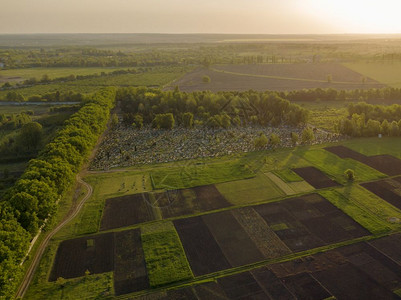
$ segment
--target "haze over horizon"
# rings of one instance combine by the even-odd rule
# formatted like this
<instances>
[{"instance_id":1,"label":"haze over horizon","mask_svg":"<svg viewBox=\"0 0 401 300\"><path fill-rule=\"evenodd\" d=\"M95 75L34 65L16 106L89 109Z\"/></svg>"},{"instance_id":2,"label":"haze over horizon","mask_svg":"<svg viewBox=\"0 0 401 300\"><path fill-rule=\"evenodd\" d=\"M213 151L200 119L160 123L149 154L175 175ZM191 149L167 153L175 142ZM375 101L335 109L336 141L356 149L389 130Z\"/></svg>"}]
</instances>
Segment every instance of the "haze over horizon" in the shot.
<instances>
[{"instance_id":1,"label":"haze over horizon","mask_svg":"<svg viewBox=\"0 0 401 300\"><path fill-rule=\"evenodd\" d=\"M322 34L387 33L392 34L401 32L401 19L397 16L401 5L400 0L384 0L380 1L364 0L340 0L336 1L324 0L219 0L215 1L207 0L196 2L185 0L146 0L133 1L125 0L34 0L3 0L0 16L0 33L6 34L29 33L218 33L249 34Z\"/></svg>"}]
</instances>

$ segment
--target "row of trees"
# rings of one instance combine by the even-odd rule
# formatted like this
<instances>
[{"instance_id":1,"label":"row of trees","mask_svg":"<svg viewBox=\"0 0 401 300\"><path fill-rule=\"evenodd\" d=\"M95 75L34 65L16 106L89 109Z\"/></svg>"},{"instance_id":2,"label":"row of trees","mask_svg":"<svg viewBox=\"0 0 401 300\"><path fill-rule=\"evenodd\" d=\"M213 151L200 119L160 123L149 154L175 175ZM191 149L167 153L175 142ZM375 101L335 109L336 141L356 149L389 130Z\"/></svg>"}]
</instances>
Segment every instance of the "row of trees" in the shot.
<instances>
[{"instance_id":1,"label":"row of trees","mask_svg":"<svg viewBox=\"0 0 401 300\"><path fill-rule=\"evenodd\" d=\"M66 92L62 92L56 91L57 92L46 93L42 95L34 95L27 97L15 91L9 91L1 101L20 102L27 102L25 101L32 102L78 102L82 101L84 97L81 93L77 93L70 91Z\"/></svg>"},{"instance_id":2,"label":"row of trees","mask_svg":"<svg viewBox=\"0 0 401 300\"><path fill-rule=\"evenodd\" d=\"M110 110L113 106L116 92L114 88L107 88L85 99L82 108L67 120L64 127L58 132L52 142L46 145L37 158L30 161L28 166L22 176L0 201L0 298L11 298L20 274L19 264L25 255L31 237L35 235L42 224L55 213L57 201L60 197L74 181L74 176L79 170L83 161L95 143L98 137L103 131L109 118Z\"/></svg>"},{"instance_id":3,"label":"row of trees","mask_svg":"<svg viewBox=\"0 0 401 300\"><path fill-rule=\"evenodd\" d=\"M371 120L376 120L381 122L385 120L392 121L397 121L401 119L401 105L395 104L387 106L380 105L376 105L368 104L364 102L360 102L355 104L351 103L348 106L348 113L351 118L355 114L359 115L363 115L366 120L373 119Z\"/></svg>"},{"instance_id":4,"label":"row of trees","mask_svg":"<svg viewBox=\"0 0 401 300\"><path fill-rule=\"evenodd\" d=\"M155 127L165 128L160 122L163 115L170 114L174 121L168 124L177 124L181 126L190 127L194 124L201 124L212 127L228 127L233 125L258 124L263 126L268 125L273 125L286 124L295 126L305 124L308 118L308 112L307 110L280 97L275 92L258 92L254 91L240 92L226 92L212 93L208 91L188 93L177 90L165 92L158 89L142 88L123 88L118 90L116 99L121 102L121 107L124 114L124 122L128 124L138 115L142 117L144 124L149 124L153 123Z\"/></svg>"},{"instance_id":5,"label":"row of trees","mask_svg":"<svg viewBox=\"0 0 401 300\"><path fill-rule=\"evenodd\" d=\"M401 105L394 104L389 106L377 105L373 105L362 102L355 104L350 104L348 107L348 112L349 116L340 120L336 126L337 131L343 134L356 137L365 136L376 136L379 134L386 136L401 136Z\"/></svg>"},{"instance_id":6,"label":"row of trees","mask_svg":"<svg viewBox=\"0 0 401 300\"><path fill-rule=\"evenodd\" d=\"M27 113L21 112L23 113L9 114L0 114L0 129L17 129L30 122L31 122L31 118Z\"/></svg>"},{"instance_id":7,"label":"row of trees","mask_svg":"<svg viewBox=\"0 0 401 300\"><path fill-rule=\"evenodd\" d=\"M401 88L396 88L387 87L378 89L377 88L365 89L344 90L328 89L323 89L319 88L313 89L307 89L295 91L287 92L280 92L279 94L282 98L287 99L291 101L314 101L318 100L323 101L344 101L348 100L355 101L392 101L401 99Z\"/></svg>"},{"instance_id":8,"label":"row of trees","mask_svg":"<svg viewBox=\"0 0 401 300\"><path fill-rule=\"evenodd\" d=\"M371 119L366 120L364 114L359 115L354 113L351 118L346 117L340 120L336 126L336 129L339 133L351 136L358 137L372 137L381 134L384 136L401 136L401 119L397 121L388 122L386 119L381 122L377 120Z\"/></svg>"}]
</instances>

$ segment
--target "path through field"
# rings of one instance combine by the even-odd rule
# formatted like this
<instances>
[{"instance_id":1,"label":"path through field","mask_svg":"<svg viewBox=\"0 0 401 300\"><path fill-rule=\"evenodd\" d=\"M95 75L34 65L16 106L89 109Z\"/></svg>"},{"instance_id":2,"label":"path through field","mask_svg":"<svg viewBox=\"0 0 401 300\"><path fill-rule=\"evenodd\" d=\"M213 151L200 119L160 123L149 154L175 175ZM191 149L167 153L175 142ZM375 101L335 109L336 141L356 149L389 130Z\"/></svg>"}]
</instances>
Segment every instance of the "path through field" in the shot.
<instances>
[{"instance_id":1,"label":"path through field","mask_svg":"<svg viewBox=\"0 0 401 300\"><path fill-rule=\"evenodd\" d=\"M19 298L23 298L27 290L35 272L38 265L49 242L53 237L56 234L67 224L73 219L77 216L87 199L91 197L93 190L91 186L87 183L81 179L79 175L77 175L77 181L86 187L87 191L86 195L83 198L76 206L73 206L69 212L61 222L61 223L54 228L51 232L49 232L38 248L32 261L29 267L26 272L23 280L17 292L16 297Z\"/></svg>"}]
</instances>

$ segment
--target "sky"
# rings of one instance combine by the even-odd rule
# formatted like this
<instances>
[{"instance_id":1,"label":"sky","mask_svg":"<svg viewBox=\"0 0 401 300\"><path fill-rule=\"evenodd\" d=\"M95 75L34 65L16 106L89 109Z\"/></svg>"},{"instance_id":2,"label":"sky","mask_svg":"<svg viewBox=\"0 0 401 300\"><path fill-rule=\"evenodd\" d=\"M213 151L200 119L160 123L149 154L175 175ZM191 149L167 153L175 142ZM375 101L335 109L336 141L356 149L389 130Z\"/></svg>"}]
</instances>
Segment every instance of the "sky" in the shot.
<instances>
[{"instance_id":1,"label":"sky","mask_svg":"<svg viewBox=\"0 0 401 300\"><path fill-rule=\"evenodd\" d=\"M0 33L236 33L259 34L320 34L365 33L401 33L401 20L400 16L401 0L1 0L0 17Z\"/></svg>"}]
</instances>

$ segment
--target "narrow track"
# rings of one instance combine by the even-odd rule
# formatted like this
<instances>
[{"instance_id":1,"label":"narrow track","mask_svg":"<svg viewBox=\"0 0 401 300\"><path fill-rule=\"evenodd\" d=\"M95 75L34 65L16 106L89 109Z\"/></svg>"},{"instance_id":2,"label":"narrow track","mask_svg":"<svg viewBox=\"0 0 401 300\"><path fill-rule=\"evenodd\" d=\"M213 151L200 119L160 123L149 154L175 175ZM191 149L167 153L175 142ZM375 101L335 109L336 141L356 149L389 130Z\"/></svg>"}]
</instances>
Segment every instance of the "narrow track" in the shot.
<instances>
[{"instance_id":1,"label":"narrow track","mask_svg":"<svg viewBox=\"0 0 401 300\"><path fill-rule=\"evenodd\" d=\"M87 191L86 195L83 198L77 205L72 208L66 216L53 230L48 233L36 251L35 255L29 267L26 272L23 280L17 292L16 297L19 298L23 298L33 278L33 276L37 268L45 250L49 242L53 237L56 234L67 224L73 219L77 216L87 199L91 197L93 190L92 186L87 183L81 179L80 175L77 175L77 181L86 187Z\"/></svg>"}]
</instances>

